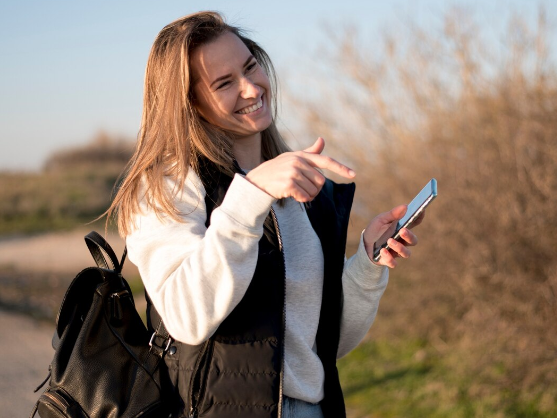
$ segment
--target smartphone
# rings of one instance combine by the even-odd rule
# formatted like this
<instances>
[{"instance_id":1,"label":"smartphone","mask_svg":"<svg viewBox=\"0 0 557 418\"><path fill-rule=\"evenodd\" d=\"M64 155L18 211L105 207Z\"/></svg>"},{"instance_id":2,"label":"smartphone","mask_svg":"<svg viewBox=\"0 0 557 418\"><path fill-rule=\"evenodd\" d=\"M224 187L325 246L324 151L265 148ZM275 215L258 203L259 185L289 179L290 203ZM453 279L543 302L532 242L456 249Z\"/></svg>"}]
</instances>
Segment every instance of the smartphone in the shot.
<instances>
[{"instance_id":1,"label":"smartphone","mask_svg":"<svg viewBox=\"0 0 557 418\"><path fill-rule=\"evenodd\" d=\"M423 211L437 196L437 182L435 178L432 178L428 183L408 205L407 207L407 211L404 217L398 221L395 231L391 238L398 240L400 237L400 232L402 228L407 228L411 226L413 222ZM389 249L388 243L385 243L374 251L373 260L377 263L381 257L380 251L383 247Z\"/></svg>"}]
</instances>

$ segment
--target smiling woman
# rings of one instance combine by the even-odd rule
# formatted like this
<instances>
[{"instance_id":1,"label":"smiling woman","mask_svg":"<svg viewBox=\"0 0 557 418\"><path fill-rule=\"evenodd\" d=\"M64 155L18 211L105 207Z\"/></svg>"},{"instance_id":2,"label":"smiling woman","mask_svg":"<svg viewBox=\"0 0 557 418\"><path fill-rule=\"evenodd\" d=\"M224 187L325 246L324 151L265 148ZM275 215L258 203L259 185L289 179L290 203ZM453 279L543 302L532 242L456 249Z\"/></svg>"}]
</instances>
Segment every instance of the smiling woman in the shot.
<instances>
[{"instance_id":1,"label":"smiling woman","mask_svg":"<svg viewBox=\"0 0 557 418\"><path fill-rule=\"evenodd\" d=\"M192 73L194 98L196 106L201 116L210 123L234 135L235 140L234 144L238 147L257 147L260 143L260 133L269 127L273 121L269 103L272 96L269 78L261 66L243 42L233 33L229 32L222 35L212 42L204 45L193 51L190 62ZM253 161L242 168L251 169L262 161Z\"/></svg>"},{"instance_id":2,"label":"smiling woman","mask_svg":"<svg viewBox=\"0 0 557 418\"><path fill-rule=\"evenodd\" d=\"M351 184L336 184L325 178L319 169L328 169L350 180L356 175L349 167L321 154L325 143L321 137L306 151L290 152L275 127L276 85L271 61L263 49L215 12L201 12L179 19L163 28L156 39L147 64L143 118L137 148L108 214L117 214L120 232L126 239L129 257L138 267L148 295L148 326L152 328L163 321L171 336L165 361L169 372L169 385L175 394L174 417L312 418L345 417L344 403L335 361L359 344L372 323L388 279L388 267L394 267L398 256L408 258L417 236L403 228L401 241L389 242L390 250L382 249L380 263L371 262L374 246L384 244L407 209L403 204L374 218L363 233L357 254L345 261L346 235L355 186Z\"/></svg>"}]
</instances>

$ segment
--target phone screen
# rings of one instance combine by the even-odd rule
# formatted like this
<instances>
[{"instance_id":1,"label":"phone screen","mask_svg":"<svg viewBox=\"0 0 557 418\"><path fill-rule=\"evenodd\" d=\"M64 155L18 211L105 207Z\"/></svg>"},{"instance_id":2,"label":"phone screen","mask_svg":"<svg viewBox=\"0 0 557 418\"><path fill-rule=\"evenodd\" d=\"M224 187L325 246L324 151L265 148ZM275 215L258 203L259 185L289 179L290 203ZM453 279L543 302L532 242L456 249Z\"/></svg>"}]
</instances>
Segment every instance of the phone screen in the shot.
<instances>
[{"instance_id":1,"label":"phone screen","mask_svg":"<svg viewBox=\"0 0 557 418\"><path fill-rule=\"evenodd\" d=\"M398 221L397 231L404 227L416 213L424 204L429 203L427 199L431 199L437 195L437 191L436 182L433 178L418 194L407 206L407 211L404 217Z\"/></svg>"},{"instance_id":2,"label":"phone screen","mask_svg":"<svg viewBox=\"0 0 557 418\"><path fill-rule=\"evenodd\" d=\"M407 211L404 217L398 221L396 229L392 237L395 240L399 238L399 233L402 228L410 226L413 221L437 195L437 181L433 177L430 181L407 206ZM373 259L376 263L380 258L380 249L390 247L385 243L375 250Z\"/></svg>"}]
</instances>

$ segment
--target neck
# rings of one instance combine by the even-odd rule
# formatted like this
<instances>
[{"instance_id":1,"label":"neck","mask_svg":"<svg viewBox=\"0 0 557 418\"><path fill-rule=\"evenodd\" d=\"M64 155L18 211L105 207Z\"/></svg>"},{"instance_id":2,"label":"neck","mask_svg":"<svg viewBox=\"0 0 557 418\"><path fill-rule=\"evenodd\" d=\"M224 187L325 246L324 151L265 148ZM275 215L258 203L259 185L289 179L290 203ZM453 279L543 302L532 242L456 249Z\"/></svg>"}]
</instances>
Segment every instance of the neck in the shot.
<instances>
[{"instance_id":1,"label":"neck","mask_svg":"<svg viewBox=\"0 0 557 418\"><path fill-rule=\"evenodd\" d=\"M262 162L261 149L261 133L257 133L256 135L234 139L233 146L232 146L234 155L239 165L242 169L250 170L258 166Z\"/></svg>"}]
</instances>

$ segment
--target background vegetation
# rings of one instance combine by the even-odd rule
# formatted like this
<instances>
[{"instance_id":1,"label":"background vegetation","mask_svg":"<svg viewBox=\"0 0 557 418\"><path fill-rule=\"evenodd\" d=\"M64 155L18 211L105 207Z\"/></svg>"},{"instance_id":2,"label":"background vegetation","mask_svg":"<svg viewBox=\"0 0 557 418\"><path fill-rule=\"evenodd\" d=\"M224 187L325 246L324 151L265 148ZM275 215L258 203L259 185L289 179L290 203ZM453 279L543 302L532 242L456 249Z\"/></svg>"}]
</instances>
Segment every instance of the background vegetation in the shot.
<instances>
[{"instance_id":1,"label":"background vegetation","mask_svg":"<svg viewBox=\"0 0 557 418\"><path fill-rule=\"evenodd\" d=\"M313 78L311 94L293 98L304 118L308 138L323 135L328 141L329 153L357 170L357 204L353 219L352 246L372 215L409 200L434 176L439 182L439 196L428 211L425 222L416 231L421 241L412 259L392 272L391 280L369 341L343 362L349 402L361 413L373 416L438 417L497 416L557 416L557 94L557 78L544 15L541 11L536 27L530 27L518 18L509 21L506 35L494 45L471 17L458 13L446 15L441 28L391 28L379 47L367 48L352 28L333 38L320 62L333 63Z\"/></svg>"},{"instance_id":2,"label":"background vegetation","mask_svg":"<svg viewBox=\"0 0 557 418\"><path fill-rule=\"evenodd\" d=\"M297 137L326 137L328 154L354 167L357 172L357 199L352 218L350 247L353 252L360 233L372 215L411 199L432 176L439 181L439 195L417 232L420 242L411 260L401 263L391 274L391 282L381 303L379 315L366 341L339 364L351 417L557 417L557 115L557 75L552 58L556 52L547 42L547 25L542 12L536 27L530 27L517 18L509 21L507 34L495 44L472 19L456 13L445 16L442 27L425 29L409 24L403 29L393 27L376 48L367 47L353 28L334 35L319 61L327 66L306 80L308 93L301 97L288 91L288 106L294 106L306 129L296 132ZM102 135L85 148L68 149L50 157L41 173L4 173L0 174L0 235L70 228L92 220L107 208L113 186L132 150L131 143Z\"/></svg>"},{"instance_id":3,"label":"background vegetation","mask_svg":"<svg viewBox=\"0 0 557 418\"><path fill-rule=\"evenodd\" d=\"M88 145L59 151L47 159L41 172L0 172L0 235L23 233L33 233L54 230L67 229L90 222L106 210L110 201L113 188L125 165L132 155L134 145L132 141L120 138L112 138L101 132Z\"/></svg>"}]
</instances>

